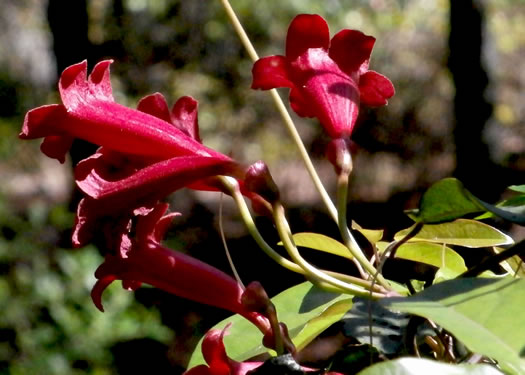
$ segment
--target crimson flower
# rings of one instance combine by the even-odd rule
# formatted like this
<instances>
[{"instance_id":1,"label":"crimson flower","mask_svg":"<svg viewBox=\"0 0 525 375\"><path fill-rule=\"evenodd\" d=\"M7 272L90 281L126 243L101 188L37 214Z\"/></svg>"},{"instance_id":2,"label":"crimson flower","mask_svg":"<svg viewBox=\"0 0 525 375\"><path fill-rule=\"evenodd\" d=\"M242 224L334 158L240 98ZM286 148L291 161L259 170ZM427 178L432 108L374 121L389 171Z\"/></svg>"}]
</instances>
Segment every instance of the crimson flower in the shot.
<instances>
[{"instance_id":1,"label":"crimson flower","mask_svg":"<svg viewBox=\"0 0 525 375\"><path fill-rule=\"evenodd\" d=\"M204 146L199 142L197 126L197 101L186 96L177 102L170 113L162 96L157 94L144 98L139 104L139 110L131 109L117 103L113 99L109 73L110 59L99 63L94 67L92 72L87 78L87 65L86 61L71 66L65 69L59 80L59 91L63 104L45 105L32 110L26 114L20 138L25 139L44 138L41 148L46 155L64 162L66 154L75 138L79 138L104 147L127 154L136 155L158 160L167 159L175 156L188 155L212 156L224 160L230 160L226 156Z\"/></svg>"},{"instance_id":2,"label":"crimson flower","mask_svg":"<svg viewBox=\"0 0 525 375\"><path fill-rule=\"evenodd\" d=\"M207 332L202 343L202 353L207 365L199 365L185 372L184 375L244 375L248 372L260 366L263 362L238 362L231 359L227 355L223 341L224 336L227 332L228 326L223 330L213 329Z\"/></svg>"},{"instance_id":3,"label":"crimson flower","mask_svg":"<svg viewBox=\"0 0 525 375\"><path fill-rule=\"evenodd\" d=\"M127 233L120 236L120 249L115 252L106 254L104 261L95 272L97 280L91 294L94 304L103 312L101 298L102 294L109 284L116 280L121 280L125 289L136 290L144 282L183 298L225 309L242 315L253 323L265 334L270 331L269 321L262 314L252 311L242 303L243 289L234 279L217 269L185 254L173 251L161 245L160 242L176 213L165 215L168 204L158 204L148 214L138 217L133 238Z\"/></svg>"},{"instance_id":4,"label":"crimson flower","mask_svg":"<svg viewBox=\"0 0 525 375\"><path fill-rule=\"evenodd\" d=\"M253 76L252 88L266 90L281 87L291 87L290 103L293 110L301 117L316 117L321 123L327 133L333 138L345 138L351 135L358 114L360 102L369 106L379 106L386 105L388 99L394 95L395 91L389 79L378 73L368 69L370 56L376 39L356 30L343 29L330 40L329 29L325 20L318 15L301 14L295 17L289 26L286 42L286 56L279 55L264 57L255 62L252 70Z\"/></svg>"},{"instance_id":5,"label":"crimson flower","mask_svg":"<svg viewBox=\"0 0 525 375\"><path fill-rule=\"evenodd\" d=\"M264 362L254 361L238 362L228 357L223 341L224 336L227 332L229 326L222 330L217 329L213 329L207 332L202 343L202 353L207 365L198 365L186 371L183 375L245 375L261 366L264 366ZM305 374L311 373L318 374L320 372L306 367L301 367ZM325 375L342 375L335 372L329 372ZM300 365L294 364L298 367Z\"/></svg>"}]
</instances>

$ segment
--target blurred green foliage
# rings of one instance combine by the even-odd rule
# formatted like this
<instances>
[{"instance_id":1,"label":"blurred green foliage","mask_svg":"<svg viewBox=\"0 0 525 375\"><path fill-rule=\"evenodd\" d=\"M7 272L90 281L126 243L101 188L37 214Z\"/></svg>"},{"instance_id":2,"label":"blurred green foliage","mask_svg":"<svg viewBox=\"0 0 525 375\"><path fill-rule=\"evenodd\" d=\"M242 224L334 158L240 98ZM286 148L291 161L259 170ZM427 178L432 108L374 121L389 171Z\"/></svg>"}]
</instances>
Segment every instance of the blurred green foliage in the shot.
<instances>
[{"instance_id":1,"label":"blurred green foliage","mask_svg":"<svg viewBox=\"0 0 525 375\"><path fill-rule=\"evenodd\" d=\"M104 296L106 312L102 313L95 308L90 299L90 290L95 281L93 273L102 260L96 248L90 247L77 250L63 249L56 245L60 231L67 231L70 227L74 216L63 206L47 207L40 205L32 206L24 216L17 215L9 209L5 198L0 200L0 226L2 233L0 239L0 303L2 307L0 317L0 373L17 374L114 374L110 348L118 342L139 338L150 338L167 344L173 333L160 322L159 312L134 303L133 294L120 290L120 286L116 284L110 287Z\"/></svg>"}]
</instances>

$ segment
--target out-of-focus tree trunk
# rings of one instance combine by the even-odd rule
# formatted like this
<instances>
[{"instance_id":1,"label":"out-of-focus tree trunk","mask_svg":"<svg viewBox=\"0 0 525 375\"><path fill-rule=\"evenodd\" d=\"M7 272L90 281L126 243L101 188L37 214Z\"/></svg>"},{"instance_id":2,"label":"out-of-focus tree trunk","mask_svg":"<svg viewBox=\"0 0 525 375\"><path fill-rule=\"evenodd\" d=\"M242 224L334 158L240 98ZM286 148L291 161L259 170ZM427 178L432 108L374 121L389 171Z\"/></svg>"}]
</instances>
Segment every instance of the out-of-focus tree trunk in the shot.
<instances>
[{"instance_id":1,"label":"out-of-focus tree trunk","mask_svg":"<svg viewBox=\"0 0 525 375\"><path fill-rule=\"evenodd\" d=\"M489 82L489 78L483 64L482 52L484 47L484 11L483 0L450 0L450 33L449 40L450 54L448 63L456 89L454 104L455 119L456 121L454 135L456 146L457 164L455 174L473 193L487 200L496 200L507 183L508 171L503 167L497 165L491 160L488 147L483 138L483 130L492 113L492 104L487 101L486 92Z\"/></svg>"},{"instance_id":2,"label":"out-of-focus tree trunk","mask_svg":"<svg viewBox=\"0 0 525 375\"><path fill-rule=\"evenodd\" d=\"M48 21L53 37L53 47L57 64L57 71L59 75L67 66L81 61L90 57L91 45L88 38L88 23L87 0L77 0L73 1L67 0L48 0Z\"/></svg>"},{"instance_id":3,"label":"out-of-focus tree trunk","mask_svg":"<svg viewBox=\"0 0 525 375\"><path fill-rule=\"evenodd\" d=\"M60 76L61 72L67 67L87 59L91 64L92 47L88 37L88 23L87 0L48 0L48 23L53 36L53 48L56 60L57 75ZM74 165L97 150L95 146L87 142L75 140L75 146L71 148L70 154Z\"/></svg>"}]
</instances>

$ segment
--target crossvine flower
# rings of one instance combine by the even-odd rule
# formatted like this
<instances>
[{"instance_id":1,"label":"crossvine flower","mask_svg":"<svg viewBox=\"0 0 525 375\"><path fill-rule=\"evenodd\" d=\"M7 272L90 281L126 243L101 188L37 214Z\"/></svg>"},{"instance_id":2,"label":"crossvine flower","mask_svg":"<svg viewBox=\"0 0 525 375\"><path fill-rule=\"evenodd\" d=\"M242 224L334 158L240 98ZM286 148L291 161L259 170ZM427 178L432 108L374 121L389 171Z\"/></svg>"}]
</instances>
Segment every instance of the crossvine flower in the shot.
<instances>
[{"instance_id":1,"label":"crossvine flower","mask_svg":"<svg viewBox=\"0 0 525 375\"><path fill-rule=\"evenodd\" d=\"M287 366L278 367L270 365L271 370L264 368L265 363L258 361L247 361L239 362L229 357L227 353L223 340L230 326L223 329L212 329L206 333L201 346L203 356L206 364L198 365L186 371L183 375L246 375L257 369L263 370L258 373L265 374L269 373L290 374L312 374L317 375L321 374L332 375L341 375L340 373L334 372L326 372L301 366L291 357L287 357L292 363L287 363Z\"/></svg>"},{"instance_id":2,"label":"crossvine flower","mask_svg":"<svg viewBox=\"0 0 525 375\"><path fill-rule=\"evenodd\" d=\"M242 302L243 290L237 281L223 272L201 261L183 253L174 251L165 247L160 243L176 213L165 215L168 204L158 204L148 214L138 217L134 235L126 234L122 235L119 240L119 248L107 253L104 261L95 272L95 276L98 280L92 290L91 296L95 305L103 312L101 299L103 291L115 280L121 280L125 289L135 290L144 282L183 298L225 309L243 316L252 322L265 334L270 331L270 326L266 317L260 313L252 310Z\"/></svg>"},{"instance_id":3,"label":"crossvine flower","mask_svg":"<svg viewBox=\"0 0 525 375\"><path fill-rule=\"evenodd\" d=\"M330 40L329 28L325 20L318 15L301 14L295 17L289 26L286 42L286 55L277 55L264 57L255 62L252 71L253 77L252 88L265 90L282 87L290 88L290 103L293 110L301 117L316 117L331 138L345 138L350 136L358 115L360 103L370 106L383 106L396 93L390 79L368 68L371 53L376 39L356 30L345 29L339 32Z\"/></svg>"},{"instance_id":4,"label":"crossvine flower","mask_svg":"<svg viewBox=\"0 0 525 375\"><path fill-rule=\"evenodd\" d=\"M75 138L83 139L100 146L126 154L137 155L155 160L167 159L175 156L188 155L210 156L229 161L228 157L202 145L198 139L197 120L197 103L193 98L187 97L180 98L170 113L162 96L157 94L144 98L139 104L138 110L132 109L115 102L112 93L109 71L110 59L97 64L87 77L87 61L70 66L63 71L59 81L59 91L63 104L45 105L32 110L26 114L20 138L27 139L44 138L41 148L46 155L64 162L66 154Z\"/></svg>"}]
</instances>

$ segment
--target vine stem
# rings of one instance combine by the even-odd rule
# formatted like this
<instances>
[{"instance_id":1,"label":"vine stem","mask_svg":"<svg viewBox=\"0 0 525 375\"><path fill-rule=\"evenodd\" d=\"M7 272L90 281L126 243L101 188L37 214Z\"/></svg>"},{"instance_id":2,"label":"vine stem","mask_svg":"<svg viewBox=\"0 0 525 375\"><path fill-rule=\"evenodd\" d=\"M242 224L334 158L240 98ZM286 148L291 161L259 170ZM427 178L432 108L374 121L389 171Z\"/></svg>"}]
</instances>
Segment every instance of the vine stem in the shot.
<instances>
[{"instance_id":1,"label":"vine stem","mask_svg":"<svg viewBox=\"0 0 525 375\"><path fill-rule=\"evenodd\" d=\"M233 178L225 176L220 176L223 185L234 200L238 208L243 221L249 233L263 251L278 264L291 271L307 276L309 275L301 266L285 258L275 251L264 239L258 230L251 215L250 211L239 189L237 181ZM319 271L343 282L352 284L379 293L387 293L384 289L377 285L373 285L371 281L352 276L329 271ZM326 289L330 284L332 291L342 293L345 291L331 284L316 279L312 282L317 282L322 287Z\"/></svg>"},{"instance_id":2,"label":"vine stem","mask_svg":"<svg viewBox=\"0 0 525 375\"><path fill-rule=\"evenodd\" d=\"M346 293L363 297L380 298L385 296L384 294L375 292L371 290L367 290L352 284L346 283L331 276L326 274L309 263L301 256L293 240L292 234L285 216L284 209L281 203L277 201L272 205L274 214L274 219L279 235L284 246L290 256L306 273L312 279L321 281L335 286L342 290Z\"/></svg>"},{"instance_id":3,"label":"vine stem","mask_svg":"<svg viewBox=\"0 0 525 375\"><path fill-rule=\"evenodd\" d=\"M351 233L348 227L347 220L347 202L349 178L353 168L352 158L350 152L345 151L341 161L343 169L341 168L337 178L337 201L338 223L341 235L344 243L354 257L357 262L355 262L363 278L368 279L372 276L376 277L377 283L389 290L391 289L390 285L372 264L364 254Z\"/></svg>"},{"instance_id":4,"label":"vine stem","mask_svg":"<svg viewBox=\"0 0 525 375\"><path fill-rule=\"evenodd\" d=\"M277 90L271 88L270 94L279 112L292 139L299 151L300 156L303 161L313 183L320 195L329 213L334 221L338 223L338 217L337 210L322 182L314 166L290 115ZM249 56L254 62L259 59L258 55L243 27L228 0L220 0L233 26Z\"/></svg>"}]
</instances>

